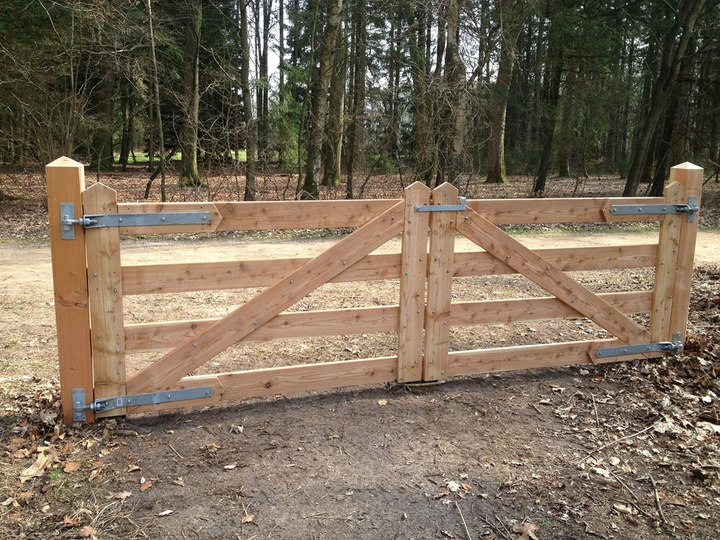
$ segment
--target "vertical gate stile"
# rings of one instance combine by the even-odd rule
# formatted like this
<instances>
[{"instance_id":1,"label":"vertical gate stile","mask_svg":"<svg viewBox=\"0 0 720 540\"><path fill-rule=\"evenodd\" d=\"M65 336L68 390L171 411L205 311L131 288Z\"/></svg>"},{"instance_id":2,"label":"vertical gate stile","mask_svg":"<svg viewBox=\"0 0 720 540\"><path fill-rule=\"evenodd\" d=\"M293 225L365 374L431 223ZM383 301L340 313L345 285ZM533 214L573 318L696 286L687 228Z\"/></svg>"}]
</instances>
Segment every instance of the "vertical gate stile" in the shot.
<instances>
[{"instance_id":1,"label":"vertical gate stile","mask_svg":"<svg viewBox=\"0 0 720 540\"><path fill-rule=\"evenodd\" d=\"M404 225L402 236L402 260L401 264L398 339L398 382L406 383L421 380L423 364L423 332L425 301L425 287L427 263L427 232L429 217L427 212L415 212L415 206L429 204L430 189L419 181L405 188L405 202Z\"/></svg>"},{"instance_id":2,"label":"vertical gate stile","mask_svg":"<svg viewBox=\"0 0 720 540\"><path fill-rule=\"evenodd\" d=\"M655 268L655 279L649 325L652 341L666 341L672 339L672 332L670 321L673 304L673 285L677 277L678 252L682 222L688 218L683 214L670 214L661 217L659 240ZM665 204L682 204L685 196L685 188L679 183L672 181L664 190Z\"/></svg>"},{"instance_id":3,"label":"vertical gate stile","mask_svg":"<svg viewBox=\"0 0 720 540\"><path fill-rule=\"evenodd\" d=\"M95 399L126 396L125 345L121 272L120 239L118 226L88 229L85 234L87 249L88 281L95 394ZM87 214L118 214L117 195L115 191L101 184L96 184L83 193L84 209ZM123 415L127 412L125 408L118 408L102 413L96 413L98 417Z\"/></svg>"},{"instance_id":4,"label":"vertical gate stile","mask_svg":"<svg viewBox=\"0 0 720 540\"><path fill-rule=\"evenodd\" d=\"M443 211L430 213L430 250L428 260L428 280L427 305L425 317L425 359L423 379L431 381L444 379L447 375L447 370L449 351L449 338L454 251L455 227L458 212ZM434 205L452 205L458 202L458 190L452 184L446 183L432 191Z\"/></svg>"},{"instance_id":5,"label":"vertical gate stile","mask_svg":"<svg viewBox=\"0 0 720 540\"><path fill-rule=\"evenodd\" d=\"M697 215L692 221L687 219L682 221L680 228L676 276L673 289L673 304L670 322L671 332L680 334L680 342L684 342L686 334L690 299L690 290L692 282L695 250L699 219ZM695 204L700 208L703 178L703 169L690 163L685 163L671 168L670 181L674 180L683 185L686 199L683 203L687 204L691 197L695 197Z\"/></svg>"},{"instance_id":6,"label":"vertical gate stile","mask_svg":"<svg viewBox=\"0 0 720 540\"><path fill-rule=\"evenodd\" d=\"M63 420L67 424L74 422L73 390L85 392L85 406L93 401L93 381L86 265L86 251L84 231L81 227L76 227L74 239L63 239L63 232L61 205L74 205L75 216L68 217L73 219L82 215L82 192L85 186L84 165L62 156L46 166L46 175L53 279ZM85 420L92 423L95 417L89 410Z\"/></svg>"}]
</instances>

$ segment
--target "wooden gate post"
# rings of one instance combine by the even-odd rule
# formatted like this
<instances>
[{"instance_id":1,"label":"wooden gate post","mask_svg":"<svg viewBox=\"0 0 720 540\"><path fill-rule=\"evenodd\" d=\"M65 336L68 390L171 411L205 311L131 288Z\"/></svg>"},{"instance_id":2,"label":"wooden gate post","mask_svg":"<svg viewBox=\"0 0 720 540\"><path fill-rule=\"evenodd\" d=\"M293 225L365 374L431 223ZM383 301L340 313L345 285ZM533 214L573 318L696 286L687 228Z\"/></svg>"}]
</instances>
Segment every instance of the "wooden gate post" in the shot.
<instances>
[{"instance_id":1,"label":"wooden gate post","mask_svg":"<svg viewBox=\"0 0 720 540\"><path fill-rule=\"evenodd\" d=\"M650 329L653 341L671 341L676 333L680 334L680 339L683 343L686 333L695 248L699 218L697 214L693 214L693 221L688 221L690 213L668 214L662 218L656 265L655 289L651 309ZM703 169L687 162L671 168L669 183L665 190L666 204L689 204L689 197L695 197L696 206L700 207L703 175Z\"/></svg>"},{"instance_id":2,"label":"wooden gate post","mask_svg":"<svg viewBox=\"0 0 720 540\"><path fill-rule=\"evenodd\" d=\"M66 424L73 423L73 390L85 390L85 405L93 402L93 376L91 351L85 237L83 226L69 225L74 232L75 239L62 239L61 203L74 204L74 214L70 218L75 219L83 215L82 194L84 187L84 165L63 156L46 166L46 176L53 278L63 419ZM87 410L87 421L91 422L95 419L92 411Z\"/></svg>"},{"instance_id":3,"label":"wooden gate post","mask_svg":"<svg viewBox=\"0 0 720 540\"><path fill-rule=\"evenodd\" d=\"M402 235L402 261L401 265L398 340L398 382L406 383L421 380L423 369L423 349L424 339L423 335L425 300L429 212L415 212L415 206L429 204L430 189L420 182L416 182L405 189L404 229Z\"/></svg>"}]
</instances>

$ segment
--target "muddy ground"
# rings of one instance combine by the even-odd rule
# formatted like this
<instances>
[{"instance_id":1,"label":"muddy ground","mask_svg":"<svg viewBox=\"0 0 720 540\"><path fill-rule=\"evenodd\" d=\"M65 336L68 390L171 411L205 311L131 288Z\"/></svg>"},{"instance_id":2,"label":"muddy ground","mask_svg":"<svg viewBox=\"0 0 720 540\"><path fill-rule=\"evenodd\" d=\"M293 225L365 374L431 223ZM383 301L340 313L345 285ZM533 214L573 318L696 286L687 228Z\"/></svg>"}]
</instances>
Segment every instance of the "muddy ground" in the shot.
<instances>
[{"instance_id":1,"label":"muddy ground","mask_svg":"<svg viewBox=\"0 0 720 540\"><path fill-rule=\"evenodd\" d=\"M557 539L568 538L715 538L720 521L720 424L716 370L720 361L720 233L715 229L717 210L707 210L698 243L688 342L684 354L663 360L494 374L452 380L440 385L374 386L272 397L199 409L133 416L90 425L61 426L57 417L59 404L50 259L38 181L25 180L23 200L0 202L0 400L0 538L55 538L290 539L385 538ZM311 239L264 237L130 239L124 244L126 261L184 257L272 257L305 255L336 240L334 235ZM353 335L343 338L269 343L255 350L239 347L218 358L215 370L378 356L393 353L393 335ZM512 345L603 335L585 319L557 323L534 322L508 327L475 327L453 333L453 347ZM223 313L253 292L224 292L220 296L202 293L182 298L155 297L126 304L126 319ZM524 231L518 238L528 245L553 244L643 243L657 233L651 230L601 231ZM323 290L305 299L302 310L341 304L391 303L397 285L372 284L364 288ZM541 295L532 285L514 277L455 282L456 298ZM653 278L650 271L638 270L625 273L577 273L576 277L595 290L646 288ZM116 186L131 200L135 184L117 178ZM148 359L138 358L129 367L136 370ZM711 204L718 188L709 184Z\"/></svg>"}]
</instances>

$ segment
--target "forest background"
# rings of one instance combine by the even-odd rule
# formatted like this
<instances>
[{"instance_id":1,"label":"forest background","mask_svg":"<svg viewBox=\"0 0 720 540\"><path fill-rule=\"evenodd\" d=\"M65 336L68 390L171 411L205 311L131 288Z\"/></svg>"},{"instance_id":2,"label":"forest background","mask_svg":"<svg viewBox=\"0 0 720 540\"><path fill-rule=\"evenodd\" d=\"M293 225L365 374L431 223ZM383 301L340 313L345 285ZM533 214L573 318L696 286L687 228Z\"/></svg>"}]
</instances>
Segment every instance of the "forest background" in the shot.
<instances>
[{"instance_id":1,"label":"forest background","mask_svg":"<svg viewBox=\"0 0 720 540\"><path fill-rule=\"evenodd\" d=\"M488 182L503 183L509 174L533 175L533 195L542 196L548 176L620 175L625 181L624 195L661 194L670 165L689 160L711 171L720 168L720 9L718 0L612 0L600 3L571 0L191 0L95 1L5 0L0 29L0 162L25 166L46 164L62 154L86 163L96 175L150 158L146 167L160 178L163 201L169 159L179 156L171 171L183 185L199 186L217 168L229 168L245 180L236 197L251 201L267 197L257 179L278 171L293 177L289 198L320 198L323 186L343 186L346 198L362 196L364 184L374 175L395 174L433 186L446 181L458 184L463 175L481 176ZM11 188L11 176L0 182L0 201Z\"/></svg>"}]
</instances>

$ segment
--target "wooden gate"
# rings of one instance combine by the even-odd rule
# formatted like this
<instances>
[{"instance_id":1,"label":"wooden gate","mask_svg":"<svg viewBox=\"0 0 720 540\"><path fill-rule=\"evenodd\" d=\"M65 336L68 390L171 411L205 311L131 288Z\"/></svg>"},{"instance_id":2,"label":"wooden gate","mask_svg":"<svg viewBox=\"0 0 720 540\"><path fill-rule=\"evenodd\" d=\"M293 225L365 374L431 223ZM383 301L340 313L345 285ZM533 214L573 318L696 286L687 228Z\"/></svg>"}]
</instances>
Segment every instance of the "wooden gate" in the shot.
<instances>
[{"instance_id":1,"label":"wooden gate","mask_svg":"<svg viewBox=\"0 0 720 540\"><path fill-rule=\"evenodd\" d=\"M677 352L684 340L703 170L689 163L674 167L664 198L529 199L464 201L449 183L432 190L417 182L406 189L403 200L150 204L118 203L114 191L99 183L85 190L82 165L62 157L46 167L64 421L70 422L165 408L202 405L268 395L372 383L432 381L485 372L625 360ZM120 255L120 235L249 230L293 229L298 228L356 228L316 258L251 261L182 263L169 265L122 265ZM235 343L270 339L389 331L397 333L397 354L393 356L193 376L193 372ZM651 220L661 221L658 243L644 245L530 250L499 227L504 225ZM450 352L450 329L455 326L583 317L605 329L612 338ZM220 319L125 325L123 318L123 295L263 287L264 291ZM397 279L400 283L398 305L323 311L287 312L290 307L327 282ZM520 273L552 296L452 303L454 277ZM654 290L594 294L567 273L576 270L655 267ZM165 355L128 377L124 358L137 351L169 350ZM381 255L372 252L400 234L401 252ZM482 249L455 253L455 243L458 233ZM629 315L649 312L649 326L643 326Z\"/></svg>"}]
</instances>

